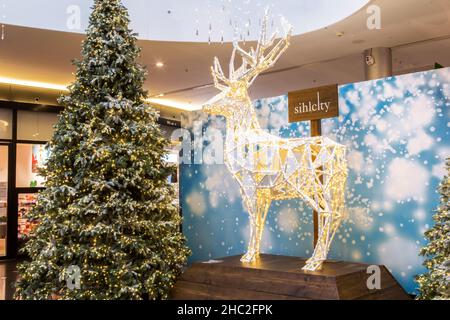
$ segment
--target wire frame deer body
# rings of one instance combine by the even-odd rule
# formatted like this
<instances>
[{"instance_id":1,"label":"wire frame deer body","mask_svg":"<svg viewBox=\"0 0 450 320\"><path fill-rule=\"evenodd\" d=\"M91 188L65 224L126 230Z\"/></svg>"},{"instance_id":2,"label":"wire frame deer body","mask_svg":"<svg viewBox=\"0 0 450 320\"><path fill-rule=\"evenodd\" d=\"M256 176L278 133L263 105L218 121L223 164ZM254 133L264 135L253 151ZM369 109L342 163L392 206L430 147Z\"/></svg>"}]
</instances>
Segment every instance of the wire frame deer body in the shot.
<instances>
[{"instance_id":1,"label":"wire frame deer body","mask_svg":"<svg viewBox=\"0 0 450 320\"><path fill-rule=\"evenodd\" d=\"M246 52L235 42L229 69L229 77L226 77L217 58L215 58L212 70L215 86L221 92L204 105L203 110L211 115L220 115L225 117L227 131L225 145L224 160L227 167L239 184L242 197L250 218L250 236L247 253L241 258L241 262L253 262L259 258L261 240L271 201L298 198L303 199L312 209L318 212L318 240L311 258L307 260L303 270L314 271L320 269L327 256L332 240L342 221L344 205L344 192L347 175L347 167L345 157L345 147L325 137L285 139L272 135L261 129L252 103L247 91L258 75L272 67L289 46L292 29L283 19L282 23L285 34L281 39L276 40L277 32L269 39L267 35L268 16L264 20L261 35L256 48ZM236 53L242 56L243 64L236 70L234 66Z\"/></svg>"}]
</instances>

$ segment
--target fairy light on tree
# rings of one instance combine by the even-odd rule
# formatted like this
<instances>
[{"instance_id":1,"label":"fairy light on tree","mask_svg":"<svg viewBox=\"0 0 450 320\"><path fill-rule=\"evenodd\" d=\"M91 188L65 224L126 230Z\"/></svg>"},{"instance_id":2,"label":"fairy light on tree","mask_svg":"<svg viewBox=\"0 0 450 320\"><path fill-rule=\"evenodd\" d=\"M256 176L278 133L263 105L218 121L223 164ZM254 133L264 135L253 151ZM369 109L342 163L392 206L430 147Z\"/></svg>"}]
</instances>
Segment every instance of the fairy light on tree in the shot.
<instances>
[{"instance_id":1,"label":"fairy light on tree","mask_svg":"<svg viewBox=\"0 0 450 320\"><path fill-rule=\"evenodd\" d=\"M446 162L446 167L447 173L439 186L438 191L441 197L441 202L433 217L435 224L432 228L425 233L425 236L429 242L419 253L426 258L424 265L429 271L417 277L417 281L419 285L419 292L418 299L424 300L433 299L441 299L450 300L450 157Z\"/></svg>"},{"instance_id":2,"label":"fairy light on tree","mask_svg":"<svg viewBox=\"0 0 450 320\"><path fill-rule=\"evenodd\" d=\"M190 252L179 230L181 219L174 201L174 191L166 179L173 170L164 161L168 144L156 123L158 113L143 102L147 94L143 89L146 71L136 63L140 50L137 46L135 36L129 29L128 13L119 0L96 0L83 46L81 61L76 62L76 80L70 87L70 93L59 100L65 107L55 128L55 133L49 145L51 153L42 175L47 178L46 189L38 196L38 203L30 214L30 218L39 222L23 250L32 259L19 265L19 279L15 296L20 299L157 299L166 298ZM81 275L79 290L71 290L66 286L67 270L72 266L80 267Z\"/></svg>"}]
</instances>

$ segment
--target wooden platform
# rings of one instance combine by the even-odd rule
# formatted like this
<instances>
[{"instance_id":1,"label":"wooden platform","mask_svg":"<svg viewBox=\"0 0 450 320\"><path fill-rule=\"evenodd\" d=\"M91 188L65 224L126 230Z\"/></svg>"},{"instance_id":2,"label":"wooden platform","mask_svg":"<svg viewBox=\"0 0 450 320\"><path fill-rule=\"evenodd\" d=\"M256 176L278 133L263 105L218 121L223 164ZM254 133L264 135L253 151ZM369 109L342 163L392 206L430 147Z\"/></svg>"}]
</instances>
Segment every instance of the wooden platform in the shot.
<instances>
[{"instance_id":1,"label":"wooden platform","mask_svg":"<svg viewBox=\"0 0 450 320\"><path fill-rule=\"evenodd\" d=\"M321 271L315 272L307 272L300 270L306 261L302 258L270 255L262 255L258 262L251 264L240 263L240 256L229 257L206 263L195 263L185 272L172 291L172 299L181 300L282 300L290 299L301 300L309 299L328 300L352 300L356 299L375 300L388 299L402 300L411 299L385 267L381 265L381 290L368 290L366 283L368 277L367 270L368 265L362 264L337 261L327 261Z\"/></svg>"}]
</instances>

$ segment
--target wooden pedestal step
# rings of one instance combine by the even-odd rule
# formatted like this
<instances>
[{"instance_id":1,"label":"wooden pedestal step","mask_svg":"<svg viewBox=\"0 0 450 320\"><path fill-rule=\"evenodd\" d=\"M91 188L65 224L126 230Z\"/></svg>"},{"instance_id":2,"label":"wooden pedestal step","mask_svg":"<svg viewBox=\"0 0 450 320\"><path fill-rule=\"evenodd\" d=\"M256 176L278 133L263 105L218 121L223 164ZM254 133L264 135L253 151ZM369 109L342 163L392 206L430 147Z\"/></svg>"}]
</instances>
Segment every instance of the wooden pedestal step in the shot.
<instances>
[{"instance_id":1,"label":"wooden pedestal step","mask_svg":"<svg viewBox=\"0 0 450 320\"><path fill-rule=\"evenodd\" d=\"M407 294L384 266L380 266L381 274L381 289L368 290L367 279L372 275L367 273L368 265L364 264L335 261L328 261L324 263L322 270L314 272L306 272L300 269L304 266L306 260L301 258L270 255L262 255L258 261L250 264L240 262L240 256L229 257L204 263L196 263L187 269L175 286L172 292L172 299L181 300L285 300L289 299L302 300L308 299L329 300L342 300L365 299L370 300L391 299L402 300L411 298Z\"/></svg>"}]
</instances>

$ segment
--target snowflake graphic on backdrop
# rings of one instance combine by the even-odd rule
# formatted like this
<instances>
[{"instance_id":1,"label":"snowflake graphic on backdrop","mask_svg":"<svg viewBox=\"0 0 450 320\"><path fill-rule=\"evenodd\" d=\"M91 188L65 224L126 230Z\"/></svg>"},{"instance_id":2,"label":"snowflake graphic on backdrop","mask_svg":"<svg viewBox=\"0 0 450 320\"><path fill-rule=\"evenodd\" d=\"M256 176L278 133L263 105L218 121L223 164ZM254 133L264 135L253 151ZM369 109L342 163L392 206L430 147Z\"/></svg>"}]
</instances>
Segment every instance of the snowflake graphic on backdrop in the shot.
<instances>
[{"instance_id":1,"label":"snowflake graphic on backdrop","mask_svg":"<svg viewBox=\"0 0 450 320\"><path fill-rule=\"evenodd\" d=\"M407 291L414 292L416 286L414 276L423 271L418 253L424 242L423 233L431 226L433 210L438 205L438 196L435 190L444 173L444 159L450 155L449 131L450 127L450 68L340 86L340 118L323 120L323 134L347 146L348 150L347 158L350 171L346 194L345 222L341 227L332 246L329 258L386 265ZM244 253L248 229L248 218L242 205L238 187L223 165L181 165L181 188L185 233L193 252L192 261ZM311 255L313 230L311 211L299 200L291 200L272 203L262 244L262 252L298 256ZM254 101L261 126L267 130L282 137L300 137L309 135L308 122L291 124L287 120L287 95ZM183 127L193 130L194 123L201 122L204 133L212 128L224 131L225 125L224 118L208 117L199 112L184 115ZM207 138L200 142L206 146L211 143Z\"/></svg>"}]
</instances>

